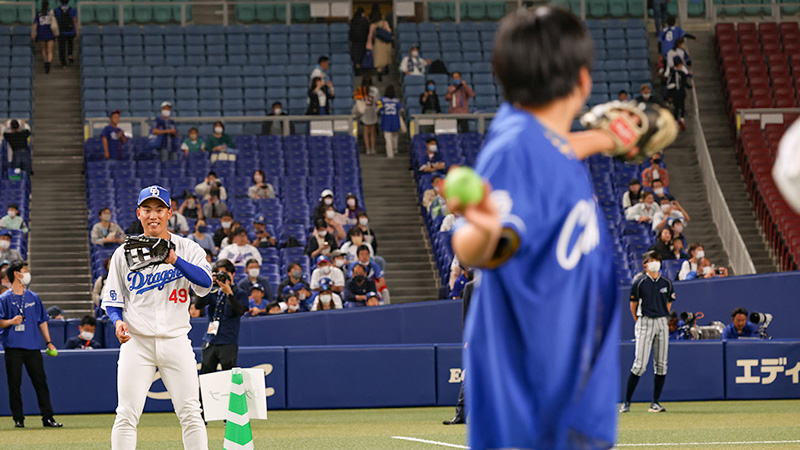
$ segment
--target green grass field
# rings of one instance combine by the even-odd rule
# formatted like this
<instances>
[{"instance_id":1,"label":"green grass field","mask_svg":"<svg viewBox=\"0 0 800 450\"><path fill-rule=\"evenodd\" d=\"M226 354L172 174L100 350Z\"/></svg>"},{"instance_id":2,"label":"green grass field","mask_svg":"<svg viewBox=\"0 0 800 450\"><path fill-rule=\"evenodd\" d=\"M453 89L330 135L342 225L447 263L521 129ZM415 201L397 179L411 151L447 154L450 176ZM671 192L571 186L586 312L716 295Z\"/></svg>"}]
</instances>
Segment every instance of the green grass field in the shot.
<instances>
[{"instance_id":1,"label":"green grass field","mask_svg":"<svg viewBox=\"0 0 800 450\"><path fill-rule=\"evenodd\" d=\"M647 404L634 404L631 413L621 416L618 447L637 449L800 449L800 400L788 401L693 402L663 403L669 412L657 414L647 413ZM465 428L461 426L443 426L440 421L452 417L453 408L404 408L399 409L287 411L269 412L270 420L252 423L256 449L347 449L396 449L400 450L423 449L465 448ZM38 417L28 417L26 430L14 429L11 417L0 417L0 450L83 450L108 449L113 415L56 416L66 426L62 429L42 429ZM139 450L182 450L180 430L176 417L173 413L144 414L139 429ZM210 450L222 450L223 425L217 422L209 424ZM431 443L394 439L398 436L423 440Z\"/></svg>"}]
</instances>

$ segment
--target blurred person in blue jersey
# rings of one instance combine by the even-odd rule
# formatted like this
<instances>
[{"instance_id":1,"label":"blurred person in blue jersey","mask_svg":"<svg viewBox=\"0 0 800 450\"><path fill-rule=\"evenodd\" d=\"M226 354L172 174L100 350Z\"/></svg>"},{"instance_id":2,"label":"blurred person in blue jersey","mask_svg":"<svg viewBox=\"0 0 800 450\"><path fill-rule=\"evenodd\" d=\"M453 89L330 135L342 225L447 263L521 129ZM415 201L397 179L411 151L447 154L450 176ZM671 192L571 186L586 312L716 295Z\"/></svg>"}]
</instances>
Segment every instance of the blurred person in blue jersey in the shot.
<instances>
[{"instance_id":1,"label":"blurred person in blue jersey","mask_svg":"<svg viewBox=\"0 0 800 450\"><path fill-rule=\"evenodd\" d=\"M380 120L381 128L384 134L387 158L393 158L395 153L399 151L398 145L398 134L402 128L402 121L403 107L400 99L396 97L396 91L394 85L388 85L385 90L383 97L378 100L377 107Z\"/></svg>"},{"instance_id":2,"label":"blurred person in blue jersey","mask_svg":"<svg viewBox=\"0 0 800 450\"><path fill-rule=\"evenodd\" d=\"M731 313L732 323L726 326L722 334L722 340L733 340L738 339L741 337L758 337L759 327L748 320L748 311L742 307L738 307Z\"/></svg>"},{"instance_id":3,"label":"blurred person in blue jersey","mask_svg":"<svg viewBox=\"0 0 800 450\"><path fill-rule=\"evenodd\" d=\"M617 423L616 404L619 398L619 370L618 351L620 311L612 266L608 263L609 239L583 159L602 152L628 157L653 150L646 138L627 139L611 127L570 134L572 121L590 95L593 46L590 36L577 17L560 8L544 6L520 10L504 18L497 33L493 54L494 70L508 102L499 107L476 163L476 172L486 180L482 202L464 207L456 198L448 199L449 210L463 213L465 221L457 226L452 239L453 249L461 264L475 268L475 292L466 321L464 351L469 445L473 449L609 449L615 444ZM636 142L635 146L620 145L621 141Z\"/></svg>"},{"instance_id":4,"label":"blurred person in blue jersey","mask_svg":"<svg viewBox=\"0 0 800 450\"><path fill-rule=\"evenodd\" d=\"M686 325L684 321L679 318L676 312L671 311L668 319L669 341L684 340L688 339L687 334L684 329L685 325Z\"/></svg>"}]
</instances>

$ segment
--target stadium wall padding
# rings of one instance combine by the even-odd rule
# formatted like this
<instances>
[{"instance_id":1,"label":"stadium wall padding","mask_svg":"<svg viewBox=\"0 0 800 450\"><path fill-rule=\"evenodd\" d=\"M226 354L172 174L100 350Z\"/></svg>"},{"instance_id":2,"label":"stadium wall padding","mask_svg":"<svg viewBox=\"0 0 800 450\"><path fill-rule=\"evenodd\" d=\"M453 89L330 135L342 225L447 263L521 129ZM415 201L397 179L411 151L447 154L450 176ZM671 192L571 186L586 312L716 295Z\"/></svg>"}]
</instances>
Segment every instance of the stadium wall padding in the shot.
<instances>
[{"instance_id":1,"label":"stadium wall padding","mask_svg":"<svg viewBox=\"0 0 800 450\"><path fill-rule=\"evenodd\" d=\"M360 408L449 405L456 403L461 380L461 344L429 345L276 347L244 347L239 349L238 366L246 368L260 368L265 371L268 409L285 409ZM678 342L670 345L668 372L662 401L690 401L695 400L800 398L800 340L777 340L773 341L705 342ZM90 413L113 413L117 402L116 375L118 349L100 350L64 350L56 358L43 357L55 414ZM145 406L147 412L172 411L172 405L157 374L148 394ZM25 373L22 389L25 415L38 416L38 406L31 383ZM633 344L624 342L620 346L621 386L625 385L633 358ZM649 401L652 394L652 360L638 386L634 401ZM0 417L9 415L6 377L0 374ZM4 365L4 352L0 352L0 365ZM196 359L200 360L200 350L196 349Z\"/></svg>"}]
</instances>

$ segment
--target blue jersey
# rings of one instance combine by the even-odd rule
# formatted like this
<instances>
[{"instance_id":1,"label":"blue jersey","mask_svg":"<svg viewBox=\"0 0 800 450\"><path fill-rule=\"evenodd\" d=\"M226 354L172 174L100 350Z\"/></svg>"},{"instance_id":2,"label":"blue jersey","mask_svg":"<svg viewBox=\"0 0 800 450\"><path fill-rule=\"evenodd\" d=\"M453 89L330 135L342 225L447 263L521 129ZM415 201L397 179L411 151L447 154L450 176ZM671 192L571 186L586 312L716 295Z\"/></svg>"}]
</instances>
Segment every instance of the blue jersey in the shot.
<instances>
[{"instance_id":1,"label":"blue jersey","mask_svg":"<svg viewBox=\"0 0 800 450\"><path fill-rule=\"evenodd\" d=\"M729 324L723 331L721 339L726 340L733 340L737 339L741 337L759 337L758 332L760 328L756 325L748 321L742 331L743 332L738 332L735 328L733 323Z\"/></svg>"},{"instance_id":2,"label":"blue jersey","mask_svg":"<svg viewBox=\"0 0 800 450\"><path fill-rule=\"evenodd\" d=\"M176 128L176 122L168 118L164 118L163 116L159 116L154 119L153 129L165 130L174 129ZM174 150L176 136L169 134L161 135L161 145L158 147L161 149L167 149L171 151Z\"/></svg>"},{"instance_id":3,"label":"blue jersey","mask_svg":"<svg viewBox=\"0 0 800 450\"><path fill-rule=\"evenodd\" d=\"M26 290L22 296L15 295L11 289L0 295L0 319L5 320L11 319L21 314L24 318L21 325L12 325L4 329L0 329L0 337L4 348L15 348L31 350L39 350L43 347L40 337L39 325L47 321L48 317L39 296L30 290Z\"/></svg>"},{"instance_id":4,"label":"blue jersey","mask_svg":"<svg viewBox=\"0 0 800 450\"><path fill-rule=\"evenodd\" d=\"M102 129L102 136L106 138L108 142L109 157L123 159L122 150L122 142L120 138L123 132L123 130L110 124Z\"/></svg>"},{"instance_id":5,"label":"blue jersey","mask_svg":"<svg viewBox=\"0 0 800 450\"><path fill-rule=\"evenodd\" d=\"M685 326L685 322L679 319L676 326L676 330L669 332L669 341L680 340L685 340L686 338L685 333L680 329Z\"/></svg>"},{"instance_id":6,"label":"blue jersey","mask_svg":"<svg viewBox=\"0 0 800 450\"><path fill-rule=\"evenodd\" d=\"M678 26L674 26L670 27L665 27L660 31L658 40L661 45L661 52L662 56L666 58L667 52L673 49L675 40L679 38L683 38L685 34L684 30Z\"/></svg>"},{"instance_id":7,"label":"blue jersey","mask_svg":"<svg viewBox=\"0 0 800 450\"><path fill-rule=\"evenodd\" d=\"M469 409L469 441L471 449L527 448L546 449L584 448L589 449L609 448L615 442L619 380L618 348L620 321L612 265L608 263L609 239L585 165L575 157L565 139L542 125L533 115L504 103L493 121L475 169L493 185L492 197L498 207L504 226L519 236L519 247L512 257L497 268L481 270L476 276L476 285L465 326L466 405Z\"/></svg>"},{"instance_id":8,"label":"blue jersey","mask_svg":"<svg viewBox=\"0 0 800 450\"><path fill-rule=\"evenodd\" d=\"M366 276L368 279L377 280L384 277L384 273L378 264L371 260L370 262L364 266L367 272ZM348 279L353 277L352 271L355 266L361 263L357 261L349 265L347 275Z\"/></svg>"},{"instance_id":9,"label":"blue jersey","mask_svg":"<svg viewBox=\"0 0 800 450\"><path fill-rule=\"evenodd\" d=\"M396 132L400 130L400 111L402 108L401 102L396 98L382 97L378 102L378 111L381 117L381 130L387 132Z\"/></svg>"}]
</instances>

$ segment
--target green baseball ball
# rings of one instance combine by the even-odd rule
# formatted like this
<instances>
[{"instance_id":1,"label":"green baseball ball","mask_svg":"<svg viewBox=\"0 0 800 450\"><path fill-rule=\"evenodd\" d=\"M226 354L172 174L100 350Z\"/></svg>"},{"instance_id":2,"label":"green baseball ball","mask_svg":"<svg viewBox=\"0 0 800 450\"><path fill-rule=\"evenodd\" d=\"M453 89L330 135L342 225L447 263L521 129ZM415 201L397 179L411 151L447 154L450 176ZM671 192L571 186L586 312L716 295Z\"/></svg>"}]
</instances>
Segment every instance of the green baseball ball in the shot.
<instances>
[{"instance_id":1,"label":"green baseball ball","mask_svg":"<svg viewBox=\"0 0 800 450\"><path fill-rule=\"evenodd\" d=\"M49 347L46 351L47 355L53 357L57 356L58 353L56 349L49 349Z\"/></svg>"},{"instance_id":2,"label":"green baseball ball","mask_svg":"<svg viewBox=\"0 0 800 450\"><path fill-rule=\"evenodd\" d=\"M451 170L448 174L445 180L445 194L446 198L457 198L461 206L475 205L481 202L484 196L484 190L483 181L479 175L472 169L468 167L458 167Z\"/></svg>"}]
</instances>

